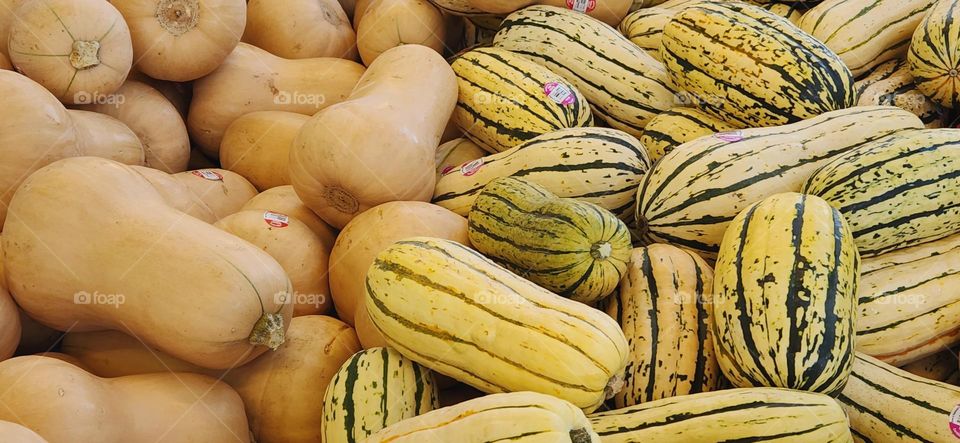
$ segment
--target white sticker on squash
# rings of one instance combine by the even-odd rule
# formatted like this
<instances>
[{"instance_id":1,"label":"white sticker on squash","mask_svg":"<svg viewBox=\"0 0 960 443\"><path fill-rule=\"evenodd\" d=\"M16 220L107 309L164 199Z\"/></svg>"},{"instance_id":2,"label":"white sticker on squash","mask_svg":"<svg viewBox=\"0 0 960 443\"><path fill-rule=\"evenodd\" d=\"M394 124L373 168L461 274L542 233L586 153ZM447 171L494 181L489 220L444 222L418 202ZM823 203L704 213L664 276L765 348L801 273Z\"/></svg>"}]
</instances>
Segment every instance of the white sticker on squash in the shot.
<instances>
[{"instance_id":1,"label":"white sticker on squash","mask_svg":"<svg viewBox=\"0 0 960 443\"><path fill-rule=\"evenodd\" d=\"M594 10L596 6L596 0L566 0L566 4L568 8L581 13L589 12Z\"/></svg>"},{"instance_id":2,"label":"white sticker on squash","mask_svg":"<svg viewBox=\"0 0 960 443\"><path fill-rule=\"evenodd\" d=\"M223 181L223 176L215 171L207 170L196 170L191 173L196 176L207 180L214 181Z\"/></svg>"},{"instance_id":3,"label":"white sticker on squash","mask_svg":"<svg viewBox=\"0 0 960 443\"><path fill-rule=\"evenodd\" d=\"M566 106L573 105L575 98L572 90L565 85L555 82L547 82L543 88L546 95L553 101L559 104Z\"/></svg>"},{"instance_id":4,"label":"white sticker on squash","mask_svg":"<svg viewBox=\"0 0 960 443\"><path fill-rule=\"evenodd\" d=\"M472 176L483 166L484 162L482 158L480 158L467 163L461 166L460 171L463 176Z\"/></svg>"},{"instance_id":5,"label":"white sticker on squash","mask_svg":"<svg viewBox=\"0 0 960 443\"><path fill-rule=\"evenodd\" d=\"M739 130L735 131L719 132L714 135L718 139L728 142L736 142L740 141L744 138L743 136L743 132Z\"/></svg>"},{"instance_id":6,"label":"white sticker on squash","mask_svg":"<svg viewBox=\"0 0 960 443\"><path fill-rule=\"evenodd\" d=\"M263 216L264 221L271 227L280 228L286 228L289 224L289 217L283 214L270 211L266 211Z\"/></svg>"}]
</instances>

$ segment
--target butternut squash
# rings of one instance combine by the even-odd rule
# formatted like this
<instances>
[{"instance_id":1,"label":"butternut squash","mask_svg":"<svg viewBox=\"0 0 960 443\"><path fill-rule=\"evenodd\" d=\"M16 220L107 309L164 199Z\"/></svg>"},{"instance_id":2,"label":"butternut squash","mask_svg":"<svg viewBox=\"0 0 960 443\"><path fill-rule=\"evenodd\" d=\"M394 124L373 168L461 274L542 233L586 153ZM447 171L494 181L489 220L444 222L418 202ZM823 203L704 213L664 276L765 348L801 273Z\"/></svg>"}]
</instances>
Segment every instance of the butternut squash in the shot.
<instances>
[{"instance_id":1,"label":"butternut squash","mask_svg":"<svg viewBox=\"0 0 960 443\"><path fill-rule=\"evenodd\" d=\"M63 106L52 94L36 83L16 72L0 70L0 94L5 108L16 112L8 112L0 122L0 196L0 226L2 226L7 212L7 207L14 193L24 179L36 170L62 158L79 155L78 138L73 121Z\"/></svg>"},{"instance_id":2,"label":"butternut squash","mask_svg":"<svg viewBox=\"0 0 960 443\"><path fill-rule=\"evenodd\" d=\"M509 0L468 0L469 5L491 14L501 14L505 15L532 5L546 5L569 9L586 14L611 26L617 26L629 12L634 0Z\"/></svg>"},{"instance_id":3,"label":"butternut squash","mask_svg":"<svg viewBox=\"0 0 960 443\"><path fill-rule=\"evenodd\" d=\"M436 153L437 175L437 180L446 173L461 165L485 156L488 154L484 149L469 139L464 137L460 137L445 143L439 146Z\"/></svg>"},{"instance_id":4,"label":"butternut squash","mask_svg":"<svg viewBox=\"0 0 960 443\"><path fill-rule=\"evenodd\" d=\"M73 120L77 131L79 147L82 155L105 158L129 165L145 165L145 159L143 147L136 135L124 124L118 120L107 115L89 111L75 110L68 110L68 113Z\"/></svg>"},{"instance_id":5,"label":"butternut squash","mask_svg":"<svg viewBox=\"0 0 960 443\"><path fill-rule=\"evenodd\" d=\"M111 94L122 85L131 68L133 57L130 31L123 17L111 3L101 0L33 0L23 4L14 12L15 16L9 31L8 49L11 62L18 70L46 88L64 103L79 103Z\"/></svg>"},{"instance_id":6,"label":"butternut squash","mask_svg":"<svg viewBox=\"0 0 960 443\"><path fill-rule=\"evenodd\" d=\"M19 315L19 321L21 328L20 340L15 355L23 355L34 354L44 352L54 348L63 335L63 333L55 330L39 323L20 310Z\"/></svg>"},{"instance_id":7,"label":"butternut squash","mask_svg":"<svg viewBox=\"0 0 960 443\"><path fill-rule=\"evenodd\" d=\"M280 264L291 281L293 291L290 298L279 302L294 304L293 316L297 316L326 313L332 305L328 280L328 260L330 251L319 237L305 224L280 212L257 210L247 210L238 212L219 220L215 226L247 241L268 253Z\"/></svg>"},{"instance_id":8,"label":"butternut squash","mask_svg":"<svg viewBox=\"0 0 960 443\"><path fill-rule=\"evenodd\" d=\"M190 152L190 142L185 124L182 117L174 104L169 101L160 91L140 81L128 80L112 95L116 99L82 105L76 108L108 115L122 122L134 132L143 146L146 166L169 173L186 171Z\"/></svg>"},{"instance_id":9,"label":"butternut squash","mask_svg":"<svg viewBox=\"0 0 960 443\"><path fill-rule=\"evenodd\" d=\"M192 82L181 83L154 79L133 68L127 80L135 80L146 84L159 91L180 113L183 120L185 121L187 117L192 91Z\"/></svg>"},{"instance_id":10,"label":"butternut squash","mask_svg":"<svg viewBox=\"0 0 960 443\"><path fill-rule=\"evenodd\" d=\"M0 69L7 70L12 70L13 66L10 61L8 57L4 54L0 52Z\"/></svg>"},{"instance_id":11,"label":"butternut squash","mask_svg":"<svg viewBox=\"0 0 960 443\"><path fill-rule=\"evenodd\" d=\"M317 234L328 248L332 249L337 236L337 231L333 229L308 208L302 202L296 194L292 186L287 185L269 189L255 196L242 206L240 210L269 210L286 214L308 225L313 232Z\"/></svg>"},{"instance_id":12,"label":"butternut squash","mask_svg":"<svg viewBox=\"0 0 960 443\"><path fill-rule=\"evenodd\" d=\"M9 209L11 216L1 236L8 287L22 309L40 322L55 329L83 331L109 329L126 330L151 345L197 365L212 368L228 368L248 362L260 354L283 343L283 336L293 308L276 300L291 293L290 282L280 265L268 254L242 240L171 208L147 180L127 165L93 157L79 157L60 161L32 174L12 199Z\"/></svg>"},{"instance_id":13,"label":"butternut squash","mask_svg":"<svg viewBox=\"0 0 960 443\"><path fill-rule=\"evenodd\" d=\"M240 175L223 169L201 169L173 174L174 178L179 181L199 200L205 203L211 210L217 220L238 212L243 205L257 194L256 188Z\"/></svg>"},{"instance_id":14,"label":"butternut squash","mask_svg":"<svg viewBox=\"0 0 960 443\"><path fill-rule=\"evenodd\" d=\"M356 36L348 15L336 0L248 0L247 5L247 21L242 40L284 58L293 59L321 57L336 57L354 60L357 56L356 45Z\"/></svg>"},{"instance_id":15,"label":"butternut squash","mask_svg":"<svg viewBox=\"0 0 960 443\"><path fill-rule=\"evenodd\" d=\"M193 194L187 186L169 174L158 170L146 167L132 166L134 170L150 182L161 195L168 205L178 210L208 223L214 223L217 219L212 209L203 201Z\"/></svg>"},{"instance_id":16,"label":"butternut squash","mask_svg":"<svg viewBox=\"0 0 960 443\"><path fill-rule=\"evenodd\" d=\"M187 123L191 139L204 153L212 158L217 158L221 140L226 128L237 118L250 112L271 110L295 112L307 115L312 115L329 106L344 100L351 92L364 71L363 66L352 61L335 58L318 58L291 60L278 57L254 46L241 42L214 72L194 82L193 93Z\"/></svg>"},{"instance_id":17,"label":"butternut squash","mask_svg":"<svg viewBox=\"0 0 960 443\"><path fill-rule=\"evenodd\" d=\"M290 177L294 188L306 205L332 226L342 228L354 217L371 207L391 201L429 201L435 181L435 152L457 100L457 83L452 69L440 55L425 46L411 44L396 47L384 52L362 77L347 101L319 112L306 123L291 148Z\"/></svg>"},{"instance_id":18,"label":"butternut squash","mask_svg":"<svg viewBox=\"0 0 960 443\"><path fill-rule=\"evenodd\" d=\"M225 384L207 376L187 373L159 373L107 379L97 377L69 363L53 358L38 356L24 356L0 362L0 385L6 387L0 395L0 419L15 422L31 429L51 443L72 442L122 443L142 441L155 441L162 436L163 441L249 442L249 432L242 401L236 392Z\"/></svg>"},{"instance_id":19,"label":"butternut squash","mask_svg":"<svg viewBox=\"0 0 960 443\"><path fill-rule=\"evenodd\" d=\"M363 303L366 292L366 273L378 254L398 240L411 237L426 236L446 239L469 245L467 219L450 211L430 203L397 201L383 204L365 212L353 220L342 230L330 255L330 283L333 300L340 318L349 323L353 321Z\"/></svg>"},{"instance_id":20,"label":"butternut squash","mask_svg":"<svg viewBox=\"0 0 960 443\"><path fill-rule=\"evenodd\" d=\"M238 173L247 179L259 190L263 191L271 188L290 184L288 169L290 147L309 116L291 112L273 111L261 111L243 115L228 126L220 145L220 161L223 168Z\"/></svg>"},{"instance_id":21,"label":"butternut squash","mask_svg":"<svg viewBox=\"0 0 960 443\"><path fill-rule=\"evenodd\" d=\"M18 424L6 421L0 421L0 435L4 436L4 441L8 443L47 443L47 441L31 430Z\"/></svg>"},{"instance_id":22,"label":"butternut squash","mask_svg":"<svg viewBox=\"0 0 960 443\"><path fill-rule=\"evenodd\" d=\"M356 309L353 321L356 332L359 340L364 349L380 347L388 347L387 342L373 323L366 309Z\"/></svg>"},{"instance_id":23,"label":"butternut squash","mask_svg":"<svg viewBox=\"0 0 960 443\"><path fill-rule=\"evenodd\" d=\"M20 341L21 333L20 315L19 310L7 290L4 281L3 267L0 267L0 361L4 360L12 356L16 350ZM3 252L0 248L0 257L3 257Z\"/></svg>"},{"instance_id":24,"label":"butternut squash","mask_svg":"<svg viewBox=\"0 0 960 443\"><path fill-rule=\"evenodd\" d=\"M16 19L15 12L20 5L29 1L30 0L0 0L0 23L0 54L5 56L8 55L8 41L9 31L13 23Z\"/></svg>"},{"instance_id":25,"label":"butternut squash","mask_svg":"<svg viewBox=\"0 0 960 443\"><path fill-rule=\"evenodd\" d=\"M244 0L111 0L112 4L118 9L129 26L137 69L154 78L180 82L193 80L208 74L218 67L235 47L244 31L246 20L246 6Z\"/></svg>"},{"instance_id":26,"label":"butternut squash","mask_svg":"<svg viewBox=\"0 0 960 443\"><path fill-rule=\"evenodd\" d=\"M386 50L404 44L417 44L426 46L442 54L446 37L446 23L440 10L427 0L373 0L366 8L357 28L357 47L364 64L368 66Z\"/></svg>"},{"instance_id":27,"label":"butternut squash","mask_svg":"<svg viewBox=\"0 0 960 443\"><path fill-rule=\"evenodd\" d=\"M90 372L88 368L78 359L72 356L65 354L57 352L41 352L34 355L45 357L53 358L73 365L85 371Z\"/></svg>"}]
</instances>

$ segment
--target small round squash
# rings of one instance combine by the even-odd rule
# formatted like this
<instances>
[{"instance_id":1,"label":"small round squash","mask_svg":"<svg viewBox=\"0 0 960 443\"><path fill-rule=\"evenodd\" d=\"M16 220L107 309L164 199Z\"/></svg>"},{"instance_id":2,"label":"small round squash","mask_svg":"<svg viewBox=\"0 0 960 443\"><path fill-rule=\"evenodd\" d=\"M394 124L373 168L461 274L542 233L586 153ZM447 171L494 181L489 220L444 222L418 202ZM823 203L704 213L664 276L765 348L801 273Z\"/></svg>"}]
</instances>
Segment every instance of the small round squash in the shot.
<instances>
[{"instance_id":1,"label":"small round squash","mask_svg":"<svg viewBox=\"0 0 960 443\"><path fill-rule=\"evenodd\" d=\"M247 4L247 24L243 36L243 41L264 49L278 56L290 59L322 57L335 57L349 59L356 59L356 35L348 17L341 4L334 0L249 0Z\"/></svg>"},{"instance_id":2,"label":"small round squash","mask_svg":"<svg viewBox=\"0 0 960 443\"><path fill-rule=\"evenodd\" d=\"M444 48L446 25L444 18L440 10L427 0L373 0L366 8L357 28L357 47L364 64L368 66L386 50L404 44L421 44L442 53Z\"/></svg>"}]
</instances>

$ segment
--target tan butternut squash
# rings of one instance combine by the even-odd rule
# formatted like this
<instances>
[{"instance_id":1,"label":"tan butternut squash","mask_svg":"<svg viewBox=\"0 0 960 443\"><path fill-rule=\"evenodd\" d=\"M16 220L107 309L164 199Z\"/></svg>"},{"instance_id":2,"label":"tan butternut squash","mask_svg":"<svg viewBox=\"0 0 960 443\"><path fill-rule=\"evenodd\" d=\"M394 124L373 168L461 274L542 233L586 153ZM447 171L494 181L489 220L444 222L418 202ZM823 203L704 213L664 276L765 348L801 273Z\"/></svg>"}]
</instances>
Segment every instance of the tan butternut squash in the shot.
<instances>
[{"instance_id":1,"label":"tan butternut squash","mask_svg":"<svg viewBox=\"0 0 960 443\"><path fill-rule=\"evenodd\" d=\"M123 17L111 3L101 0L31 0L17 8L9 32L8 49L11 62L18 70L49 90L62 102L72 104L110 95L121 86L130 70L133 58L130 32Z\"/></svg>"},{"instance_id":2,"label":"tan butternut squash","mask_svg":"<svg viewBox=\"0 0 960 443\"><path fill-rule=\"evenodd\" d=\"M617 26L629 12L634 0L468 0L469 5L490 14L500 14L505 15L532 5L546 5L569 9L586 14L611 26Z\"/></svg>"},{"instance_id":3,"label":"tan butternut squash","mask_svg":"<svg viewBox=\"0 0 960 443\"><path fill-rule=\"evenodd\" d=\"M368 349L378 347L387 347L389 346L379 331L373 323L366 309L356 309L353 322L359 340L364 349Z\"/></svg>"},{"instance_id":4,"label":"tan butternut squash","mask_svg":"<svg viewBox=\"0 0 960 443\"><path fill-rule=\"evenodd\" d=\"M90 157L64 159L32 174L12 199L9 209L11 215L2 236L7 283L19 306L35 319L55 329L80 331L110 329L129 331L147 343L201 367L226 368L246 363L270 348L279 347L293 308L277 301L278 296L291 293L290 283L279 264L269 255L246 242L171 208L151 184L132 168L109 160Z\"/></svg>"},{"instance_id":5,"label":"tan butternut squash","mask_svg":"<svg viewBox=\"0 0 960 443\"><path fill-rule=\"evenodd\" d=\"M233 172L221 169L201 169L173 174L174 178L179 181L199 200L205 203L212 211L217 220L238 212L243 205L257 194L256 188L240 175Z\"/></svg>"},{"instance_id":6,"label":"tan butternut squash","mask_svg":"<svg viewBox=\"0 0 960 443\"><path fill-rule=\"evenodd\" d=\"M130 29L137 69L154 78L181 82L193 80L208 74L218 67L235 47L244 31L246 20L246 6L244 0L110 0L122 14Z\"/></svg>"},{"instance_id":7,"label":"tan butternut squash","mask_svg":"<svg viewBox=\"0 0 960 443\"><path fill-rule=\"evenodd\" d=\"M42 353L33 354L35 355L45 357L53 358L76 366L85 371L90 372L88 367L75 357L63 353L55 352L42 352Z\"/></svg>"},{"instance_id":8,"label":"tan butternut squash","mask_svg":"<svg viewBox=\"0 0 960 443\"><path fill-rule=\"evenodd\" d=\"M208 223L214 223L217 219L212 209L203 201L193 194L186 185L169 174L153 168L133 166L134 170L149 181L161 195L168 205L182 212Z\"/></svg>"},{"instance_id":9,"label":"tan butternut squash","mask_svg":"<svg viewBox=\"0 0 960 443\"><path fill-rule=\"evenodd\" d=\"M443 52L446 35L446 23L440 10L427 0L372 0L366 8L357 28L357 47L364 64L368 66L386 50L404 44L417 44L429 47L439 53Z\"/></svg>"},{"instance_id":10,"label":"tan butternut squash","mask_svg":"<svg viewBox=\"0 0 960 443\"><path fill-rule=\"evenodd\" d=\"M136 134L120 121L110 116L89 111L77 110L68 110L68 114L73 119L79 139L78 146L82 155L105 158L129 165L145 165L145 159L143 147Z\"/></svg>"},{"instance_id":11,"label":"tan butternut squash","mask_svg":"<svg viewBox=\"0 0 960 443\"><path fill-rule=\"evenodd\" d=\"M145 165L169 173L186 171L190 148L190 143L185 123L177 108L159 91L145 83L128 79L113 95L114 99L78 106L78 109L93 111L111 116L122 122L136 134L142 144L145 155Z\"/></svg>"},{"instance_id":12,"label":"tan butternut squash","mask_svg":"<svg viewBox=\"0 0 960 443\"><path fill-rule=\"evenodd\" d=\"M30 0L0 0L0 54L6 56L8 53L8 39L10 27L16 19L15 12L18 7Z\"/></svg>"},{"instance_id":13,"label":"tan butternut squash","mask_svg":"<svg viewBox=\"0 0 960 443\"><path fill-rule=\"evenodd\" d=\"M21 328L20 340L15 355L25 355L41 353L54 348L63 335L63 333L55 330L39 323L20 310L19 317L19 321Z\"/></svg>"},{"instance_id":14,"label":"tan butternut squash","mask_svg":"<svg viewBox=\"0 0 960 443\"><path fill-rule=\"evenodd\" d=\"M227 129L221 142L219 155L222 168L238 173L247 179L259 190L263 191L271 188L290 184L288 169L290 147L302 127L310 117L302 114L278 111L262 111L246 114L236 119Z\"/></svg>"},{"instance_id":15,"label":"tan butternut squash","mask_svg":"<svg viewBox=\"0 0 960 443\"><path fill-rule=\"evenodd\" d=\"M24 356L0 362L0 384L6 388L0 394L0 419L15 422L31 429L51 443L74 442L123 443L141 441L155 441L162 436L162 441L249 442L249 434L243 404L238 394L227 385L208 376L186 373L159 373L107 379L97 377L69 363L53 358L38 356Z\"/></svg>"},{"instance_id":16,"label":"tan butternut squash","mask_svg":"<svg viewBox=\"0 0 960 443\"><path fill-rule=\"evenodd\" d=\"M217 169L220 165L216 163L204 154L203 152L196 148L191 148L190 158L188 164L188 170L209 169Z\"/></svg>"},{"instance_id":17,"label":"tan butternut squash","mask_svg":"<svg viewBox=\"0 0 960 443\"><path fill-rule=\"evenodd\" d=\"M383 203L365 212L350 222L339 235L330 257L330 284L334 303L340 318L349 323L353 321L358 307L362 306L366 291L365 283L367 270L380 252L399 240L411 237L426 236L446 239L469 245L466 219L448 210L432 204L420 202L397 202Z\"/></svg>"},{"instance_id":18,"label":"tan butternut squash","mask_svg":"<svg viewBox=\"0 0 960 443\"><path fill-rule=\"evenodd\" d=\"M5 443L47 443L47 441L31 430L21 425L6 421L0 421L0 435L2 435Z\"/></svg>"},{"instance_id":19,"label":"tan butternut squash","mask_svg":"<svg viewBox=\"0 0 960 443\"><path fill-rule=\"evenodd\" d=\"M0 361L4 360L12 356L16 350L19 344L21 335L20 313L17 307L6 288L3 282L4 278L3 269L0 267ZM0 250L0 257L3 256L2 250Z\"/></svg>"},{"instance_id":20,"label":"tan butternut squash","mask_svg":"<svg viewBox=\"0 0 960 443\"><path fill-rule=\"evenodd\" d=\"M453 169L461 165L488 155L485 150L468 138L460 137L445 143L439 146L436 153L437 175L438 180L443 175Z\"/></svg>"},{"instance_id":21,"label":"tan butternut squash","mask_svg":"<svg viewBox=\"0 0 960 443\"><path fill-rule=\"evenodd\" d=\"M192 82L187 82L181 83L154 79L139 71L134 67L128 77L128 80L133 80L144 83L160 92L178 111L184 121L186 120L192 93Z\"/></svg>"},{"instance_id":22,"label":"tan butternut squash","mask_svg":"<svg viewBox=\"0 0 960 443\"><path fill-rule=\"evenodd\" d=\"M36 83L18 73L0 70L0 94L5 108L16 112L8 112L0 122L0 196L0 226L2 226L7 212L7 205L22 181L33 172L57 160L67 157L79 155L78 138L73 121L63 106L52 94Z\"/></svg>"},{"instance_id":23,"label":"tan butternut squash","mask_svg":"<svg viewBox=\"0 0 960 443\"><path fill-rule=\"evenodd\" d=\"M257 195L244 204L241 210L255 209L260 210L269 210L284 213L308 225L331 250L337 236L337 231L333 229L302 203L291 185L272 188Z\"/></svg>"},{"instance_id":24,"label":"tan butternut squash","mask_svg":"<svg viewBox=\"0 0 960 443\"><path fill-rule=\"evenodd\" d=\"M346 12L337 0L248 0L247 5L247 21L242 40L281 57L292 59L323 57L335 57L355 60L357 53L355 44L356 35Z\"/></svg>"},{"instance_id":25,"label":"tan butternut squash","mask_svg":"<svg viewBox=\"0 0 960 443\"><path fill-rule=\"evenodd\" d=\"M0 69L7 70L12 70L13 66L6 55L2 53L0 53Z\"/></svg>"},{"instance_id":26,"label":"tan butternut squash","mask_svg":"<svg viewBox=\"0 0 960 443\"><path fill-rule=\"evenodd\" d=\"M290 60L278 57L254 46L241 42L227 58L213 73L194 82L192 99L187 124L191 139L203 152L212 158L216 159L223 134L228 126L237 118L250 112L271 110L284 111L312 115L325 108L344 100L351 92L364 71L363 66L354 62L337 58L317 58Z\"/></svg>"},{"instance_id":27,"label":"tan butternut squash","mask_svg":"<svg viewBox=\"0 0 960 443\"><path fill-rule=\"evenodd\" d=\"M294 188L305 204L332 226L342 228L355 216L372 207L390 201L429 201L435 181L435 151L457 100L457 83L452 69L440 55L425 46L412 44L397 47L384 52L362 77L347 101L319 112L306 123L291 148L290 175Z\"/></svg>"}]
</instances>

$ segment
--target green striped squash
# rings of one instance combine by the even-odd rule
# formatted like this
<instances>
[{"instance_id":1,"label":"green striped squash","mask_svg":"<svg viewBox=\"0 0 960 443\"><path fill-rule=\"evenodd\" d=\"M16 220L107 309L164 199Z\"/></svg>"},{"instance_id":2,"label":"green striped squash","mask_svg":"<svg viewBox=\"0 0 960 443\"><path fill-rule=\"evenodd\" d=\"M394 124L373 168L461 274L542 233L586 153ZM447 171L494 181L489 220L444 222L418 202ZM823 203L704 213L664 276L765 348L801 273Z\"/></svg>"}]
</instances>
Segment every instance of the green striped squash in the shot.
<instances>
[{"instance_id":1,"label":"green striped squash","mask_svg":"<svg viewBox=\"0 0 960 443\"><path fill-rule=\"evenodd\" d=\"M896 106L909 111L918 116L927 128L938 128L942 126L939 106L918 90L908 66L904 63L901 67L885 78L874 81L864 87L859 94L858 106L874 106L879 105ZM856 84L861 85L861 81Z\"/></svg>"},{"instance_id":2,"label":"green striped squash","mask_svg":"<svg viewBox=\"0 0 960 443\"><path fill-rule=\"evenodd\" d=\"M574 198L596 204L616 214L624 221L632 221L637 187L650 166L646 151L637 139L624 132L607 128L577 128L557 131L539 136L510 150L488 156L450 170L437 181L433 202L463 216L467 215L477 196L486 184L499 177L516 176L537 184L562 198Z\"/></svg>"},{"instance_id":3,"label":"green striped squash","mask_svg":"<svg viewBox=\"0 0 960 443\"><path fill-rule=\"evenodd\" d=\"M617 294L611 297L605 310L621 325L630 346L629 362L625 371L624 388L614 398L614 405L619 408L676 396L719 390L721 377L714 350L712 308L713 271L705 261L694 253L667 244L655 244L635 249L630 257L630 264Z\"/></svg>"},{"instance_id":4,"label":"green striped squash","mask_svg":"<svg viewBox=\"0 0 960 443\"><path fill-rule=\"evenodd\" d=\"M884 252L939 239L960 232L960 129L923 129L901 131L862 145L833 159L809 177L803 185L803 192L819 196L840 210L852 229L860 253L865 257L874 256Z\"/></svg>"},{"instance_id":5,"label":"green striped squash","mask_svg":"<svg viewBox=\"0 0 960 443\"><path fill-rule=\"evenodd\" d=\"M918 89L935 102L948 108L955 108L960 102L960 20L955 19L960 15L960 2L953 0L941 0L931 9L913 33L910 47L907 58Z\"/></svg>"},{"instance_id":6,"label":"green striped squash","mask_svg":"<svg viewBox=\"0 0 960 443\"><path fill-rule=\"evenodd\" d=\"M660 46L663 29L673 16L680 11L658 7L649 7L635 10L626 16L618 26L618 31L634 44L656 60L660 61Z\"/></svg>"},{"instance_id":7,"label":"green striped squash","mask_svg":"<svg viewBox=\"0 0 960 443\"><path fill-rule=\"evenodd\" d=\"M438 407L438 390L431 371L404 357L394 349L382 348L368 348L356 354L343 364L328 386L325 395L321 426L324 443L352 443L364 441L371 434L394 423L426 413Z\"/></svg>"},{"instance_id":8,"label":"green striped squash","mask_svg":"<svg viewBox=\"0 0 960 443\"><path fill-rule=\"evenodd\" d=\"M928 356L914 362L902 366L901 369L914 375L926 379L943 382L951 384L955 384L958 376L958 360L957 354L960 349L955 348L944 350Z\"/></svg>"},{"instance_id":9,"label":"green striped squash","mask_svg":"<svg viewBox=\"0 0 960 443\"><path fill-rule=\"evenodd\" d=\"M542 134L565 128L591 126L593 122L588 103L580 92L572 84L545 68L511 52L497 48L478 48L460 54L451 65L458 79L459 91L458 101L451 119L467 136L490 153L501 152Z\"/></svg>"},{"instance_id":10,"label":"green striped squash","mask_svg":"<svg viewBox=\"0 0 960 443\"><path fill-rule=\"evenodd\" d=\"M630 443L645 442L668 443L712 442L759 442L772 441L786 443L852 443L848 422L843 410L835 400L822 394L774 388L750 388L746 389L732 389L667 398L637 406L592 414L588 418L603 443Z\"/></svg>"},{"instance_id":11,"label":"green striped squash","mask_svg":"<svg viewBox=\"0 0 960 443\"><path fill-rule=\"evenodd\" d=\"M488 395L427 413L418 417L403 421L382 430L368 439L366 443L444 443L448 442L469 443L513 442L522 443L599 443L600 439L592 429L583 412L568 402L546 395L529 392L508 393Z\"/></svg>"},{"instance_id":12,"label":"green striped squash","mask_svg":"<svg viewBox=\"0 0 960 443\"><path fill-rule=\"evenodd\" d=\"M541 186L519 178L505 177L496 179L485 186L477 198L468 216L468 233L471 244L479 251L527 279L559 295L588 304L604 298L615 289L626 269L631 249L630 234L625 224L608 211L593 204L573 199L559 198Z\"/></svg>"},{"instance_id":13,"label":"green striped squash","mask_svg":"<svg viewBox=\"0 0 960 443\"><path fill-rule=\"evenodd\" d=\"M706 135L710 135L720 132L732 131L739 128L695 108L687 107L678 107L666 111L656 116L648 123L639 139L641 143L647 150L652 162L657 160L680 145Z\"/></svg>"},{"instance_id":14,"label":"green striped squash","mask_svg":"<svg viewBox=\"0 0 960 443\"><path fill-rule=\"evenodd\" d=\"M786 19L757 6L736 2L701 4L685 8L668 23L663 32L661 54L672 84L695 97L698 107L728 122L744 127L757 127L787 124L855 105L854 77L837 55L819 41L800 30Z\"/></svg>"},{"instance_id":15,"label":"green striped squash","mask_svg":"<svg viewBox=\"0 0 960 443\"><path fill-rule=\"evenodd\" d=\"M902 129L923 127L922 122L910 112L894 107L856 107L827 113L815 118L780 127L749 129L697 139L679 146L659 160L647 175L637 194L638 226L646 231L647 241L669 243L696 250L706 257L714 257L728 223L748 205L779 192L799 191L804 180L818 168L834 157L867 142Z\"/></svg>"},{"instance_id":16,"label":"green striped squash","mask_svg":"<svg viewBox=\"0 0 960 443\"><path fill-rule=\"evenodd\" d=\"M819 197L796 193L782 193L767 198L749 207L736 217L725 234L715 268L714 291L714 322L719 364L725 375L737 387L779 387L832 394L842 389L850 370L854 352L856 297L860 260L850 232L841 214Z\"/></svg>"},{"instance_id":17,"label":"green striped squash","mask_svg":"<svg viewBox=\"0 0 960 443\"><path fill-rule=\"evenodd\" d=\"M943 383L919 377L865 355L857 353L854 361L852 373L846 386L837 398L850 418L850 427L857 442L952 442L957 440L960 412L960 388Z\"/></svg>"},{"instance_id":18,"label":"green striped squash","mask_svg":"<svg viewBox=\"0 0 960 443\"><path fill-rule=\"evenodd\" d=\"M917 360L960 342L960 294L954 288L960 287L960 234L940 240L864 259L861 267L862 275L858 295L857 350L897 366Z\"/></svg>"},{"instance_id":19,"label":"green striped squash","mask_svg":"<svg viewBox=\"0 0 960 443\"><path fill-rule=\"evenodd\" d=\"M802 18L810 8L803 0L794 2L788 1L773 2L760 0L756 0L750 2L788 20L795 25L799 26Z\"/></svg>"},{"instance_id":20,"label":"green striped squash","mask_svg":"<svg viewBox=\"0 0 960 443\"><path fill-rule=\"evenodd\" d=\"M526 8L508 15L494 39L494 46L520 54L561 75L583 93L591 105L594 113L612 127L637 136L653 116L675 105L674 93L667 87L667 74L662 64L632 43L613 28L600 21L568 9L540 5Z\"/></svg>"},{"instance_id":21,"label":"green striped squash","mask_svg":"<svg viewBox=\"0 0 960 443\"><path fill-rule=\"evenodd\" d=\"M627 355L626 339L616 322L604 313L581 303L560 297L506 270L475 251L452 241L419 237L401 241L381 252L368 270L366 307L373 323L389 345L407 357L429 368L488 393L531 391L547 394L566 400L585 410L592 411L619 389Z\"/></svg>"},{"instance_id":22,"label":"green striped squash","mask_svg":"<svg viewBox=\"0 0 960 443\"><path fill-rule=\"evenodd\" d=\"M799 27L822 42L839 56L855 76L861 75L877 65L889 60L902 58L906 55L912 35L926 14L935 4L937 0L826 0L804 14Z\"/></svg>"}]
</instances>

